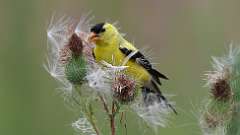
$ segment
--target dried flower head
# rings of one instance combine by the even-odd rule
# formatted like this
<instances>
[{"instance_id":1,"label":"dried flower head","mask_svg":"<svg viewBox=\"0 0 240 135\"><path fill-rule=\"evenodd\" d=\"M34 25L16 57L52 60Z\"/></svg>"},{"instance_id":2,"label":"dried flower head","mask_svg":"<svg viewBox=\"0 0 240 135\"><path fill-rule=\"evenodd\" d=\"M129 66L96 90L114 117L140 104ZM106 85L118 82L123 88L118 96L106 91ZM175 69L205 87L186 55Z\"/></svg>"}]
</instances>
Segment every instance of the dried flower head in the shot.
<instances>
[{"instance_id":1,"label":"dried flower head","mask_svg":"<svg viewBox=\"0 0 240 135\"><path fill-rule=\"evenodd\" d=\"M204 135L226 135L226 129L225 125L226 125L228 119L225 119L230 116L224 115L223 115L217 112L207 111L205 112L203 112L199 118L199 122L201 127L201 129Z\"/></svg>"},{"instance_id":2,"label":"dried flower head","mask_svg":"<svg viewBox=\"0 0 240 135\"><path fill-rule=\"evenodd\" d=\"M229 82L228 80L220 79L219 79L213 84L212 84L211 88L211 92L213 96L216 100L223 101L229 101L231 98L233 94L232 95L232 91L230 87Z\"/></svg>"},{"instance_id":3,"label":"dried flower head","mask_svg":"<svg viewBox=\"0 0 240 135\"><path fill-rule=\"evenodd\" d=\"M219 121L222 121L218 119L217 116L209 113L206 113L205 116L205 121L207 124L208 128L215 128L220 124L222 123Z\"/></svg>"},{"instance_id":4,"label":"dried flower head","mask_svg":"<svg viewBox=\"0 0 240 135\"><path fill-rule=\"evenodd\" d=\"M230 46L230 48L229 55L227 55L223 57L212 57L213 61L213 68L214 70L209 72L206 74L207 78L207 85L209 85L211 89L211 92L213 96L216 100L226 101L230 100L233 94L229 83L231 78L234 76L233 73L233 71L234 65L238 56L240 52L240 49L237 48L233 50L232 46Z\"/></svg>"},{"instance_id":5,"label":"dried flower head","mask_svg":"<svg viewBox=\"0 0 240 135\"><path fill-rule=\"evenodd\" d=\"M75 33L73 33L69 40L69 43L67 45L68 47L72 52L74 56L80 56L81 55L83 50L83 46L82 39Z\"/></svg>"},{"instance_id":6,"label":"dried flower head","mask_svg":"<svg viewBox=\"0 0 240 135\"><path fill-rule=\"evenodd\" d=\"M128 67L126 66L114 66L104 61L101 61L99 64L95 63L91 63L89 67L88 68L88 73L86 77L87 80L90 87L97 91L101 91L105 93L111 94L112 92L112 85L114 81L114 79L116 75L116 73L118 73L126 69Z\"/></svg>"},{"instance_id":7,"label":"dried flower head","mask_svg":"<svg viewBox=\"0 0 240 135\"><path fill-rule=\"evenodd\" d=\"M116 98L119 102L123 103L127 103L134 100L134 96L135 97L137 93L135 92L137 92L136 87L137 89L136 83L137 82L132 79L130 79L127 75L123 74L118 74L120 75L116 75L116 77L115 77L112 85L112 89L114 98Z\"/></svg>"}]
</instances>

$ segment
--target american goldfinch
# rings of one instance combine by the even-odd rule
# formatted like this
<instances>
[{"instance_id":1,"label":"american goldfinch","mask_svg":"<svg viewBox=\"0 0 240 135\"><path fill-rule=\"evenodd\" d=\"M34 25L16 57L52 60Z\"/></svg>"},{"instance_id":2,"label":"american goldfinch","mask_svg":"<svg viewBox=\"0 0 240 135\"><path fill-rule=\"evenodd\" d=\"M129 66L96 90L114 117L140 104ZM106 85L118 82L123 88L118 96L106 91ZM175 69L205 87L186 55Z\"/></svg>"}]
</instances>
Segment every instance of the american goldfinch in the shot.
<instances>
[{"instance_id":1,"label":"american goldfinch","mask_svg":"<svg viewBox=\"0 0 240 135\"><path fill-rule=\"evenodd\" d=\"M151 64L141 52L132 44L123 38L116 27L109 23L100 23L93 26L90 30L91 33L88 39L91 42L95 43L96 46L93 50L93 54L97 62L104 61L116 66L127 66L126 73L127 75L131 76L139 82L142 87L142 92L144 100L147 104L154 102L153 100L157 100L159 102L165 102L168 107L170 107L176 114L176 110L168 103L166 98L165 98L160 90L158 85L161 85L160 78L165 79L169 79L165 75L153 68ZM146 97L149 93L156 95L157 99L152 99Z\"/></svg>"}]
</instances>

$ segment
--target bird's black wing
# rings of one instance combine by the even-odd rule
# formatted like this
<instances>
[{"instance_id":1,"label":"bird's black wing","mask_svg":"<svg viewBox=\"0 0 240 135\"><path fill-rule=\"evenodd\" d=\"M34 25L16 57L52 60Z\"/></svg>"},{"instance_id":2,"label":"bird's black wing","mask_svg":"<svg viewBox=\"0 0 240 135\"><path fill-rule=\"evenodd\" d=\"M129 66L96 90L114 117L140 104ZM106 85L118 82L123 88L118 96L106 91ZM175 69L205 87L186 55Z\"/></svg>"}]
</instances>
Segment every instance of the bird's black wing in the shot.
<instances>
[{"instance_id":1,"label":"bird's black wing","mask_svg":"<svg viewBox=\"0 0 240 135\"><path fill-rule=\"evenodd\" d=\"M124 47L121 47L119 48L121 52L127 56L130 56L130 60L133 60L147 70L156 82L160 85L161 85L160 79L158 78L168 79L165 75L161 73L152 67L151 63L146 59L142 53L138 51L136 52L135 52L132 50L128 49ZM133 55L130 54L133 53Z\"/></svg>"},{"instance_id":2,"label":"bird's black wing","mask_svg":"<svg viewBox=\"0 0 240 135\"><path fill-rule=\"evenodd\" d=\"M146 104L147 105L151 104L155 102L155 100L151 98L148 98L148 96L151 92L152 93L158 97L158 102L162 102L162 100L165 101L166 105L172 109L175 114L177 114L177 112L174 107L170 104L169 104L167 100L163 95L159 88L155 82L157 82L160 86L161 84L160 79L158 78L168 79L167 77L152 67L151 63L146 59L142 53L138 51L136 52L135 52L132 50L128 49L124 47L121 47L119 48L122 53L127 56L130 57L130 60L134 61L140 65L144 68L149 72L153 79L152 81L151 79L151 83L153 87L153 89L149 88L150 87L143 86L142 92L144 99L144 101Z\"/></svg>"}]
</instances>

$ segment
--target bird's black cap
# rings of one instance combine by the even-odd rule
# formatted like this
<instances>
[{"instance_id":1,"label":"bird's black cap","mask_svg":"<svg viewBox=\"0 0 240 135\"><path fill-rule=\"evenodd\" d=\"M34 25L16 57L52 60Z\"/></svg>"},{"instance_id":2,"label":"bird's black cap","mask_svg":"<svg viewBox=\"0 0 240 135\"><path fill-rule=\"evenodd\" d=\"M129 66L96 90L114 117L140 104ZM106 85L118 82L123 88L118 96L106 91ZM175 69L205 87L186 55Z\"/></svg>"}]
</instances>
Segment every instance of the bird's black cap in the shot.
<instances>
[{"instance_id":1,"label":"bird's black cap","mask_svg":"<svg viewBox=\"0 0 240 135\"><path fill-rule=\"evenodd\" d=\"M105 31L105 29L103 27L105 23L99 23L95 25L90 29L90 31L95 33L98 34Z\"/></svg>"}]
</instances>

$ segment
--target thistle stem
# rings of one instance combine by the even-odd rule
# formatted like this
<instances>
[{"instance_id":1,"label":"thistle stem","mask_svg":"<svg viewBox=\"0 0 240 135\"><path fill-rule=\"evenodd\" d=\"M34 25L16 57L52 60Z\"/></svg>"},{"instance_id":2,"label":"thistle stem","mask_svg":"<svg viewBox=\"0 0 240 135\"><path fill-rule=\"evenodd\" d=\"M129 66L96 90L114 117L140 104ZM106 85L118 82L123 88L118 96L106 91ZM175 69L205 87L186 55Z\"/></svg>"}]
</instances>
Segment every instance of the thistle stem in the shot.
<instances>
[{"instance_id":1,"label":"thistle stem","mask_svg":"<svg viewBox=\"0 0 240 135\"><path fill-rule=\"evenodd\" d=\"M73 95L72 97L76 104L77 104L81 107L83 107L82 110L89 122L93 128L96 134L96 135L100 135L100 131L97 126L95 121L94 120L94 111L93 113L91 104L87 104L86 107L84 104L80 104L83 103L84 103L84 101L80 101L80 102L79 104L79 102ZM76 86L76 90L79 95L81 95L81 93L77 88Z\"/></svg>"},{"instance_id":2,"label":"thistle stem","mask_svg":"<svg viewBox=\"0 0 240 135\"><path fill-rule=\"evenodd\" d=\"M111 131L112 135L115 135L115 104L113 100L112 103L112 113L110 118L111 126L110 124L111 128Z\"/></svg>"},{"instance_id":3,"label":"thistle stem","mask_svg":"<svg viewBox=\"0 0 240 135\"><path fill-rule=\"evenodd\" d=\"M89 114L88 112L89 116L88 117L89 121L91 124L93 128L96 133L96 135L100 135L99 129L98 128L94 120L94 114L91 108L91 107L90 103L88 107L89 107Z\"/></svg>"},{"instance_id":4,"label":"thistle stem","mask_svg":"<svg viewBox=\"0 0 240 135\"><path fill-rule=\"evenodd\" d=\"M106 102L104 98L101 94L98 94L99 97L103 105L104 109L109 116L110 114L110 113Z\"/></svg>"},{"instance_id":5,"label":"thistle stem","mask_svg":"<svg viewBox=\"0 0 240 135\"><path fill-rule=\"evenodd\" d=\"M116 102L112 101L112 105L111 114L110 111L106 102L104 98L101 94L98 94L99 97L101 102L102 102L104 109L106 112L110 120L111 135L115 135L115 116L116 112L115 107L115 103Z\"/></svg>"}]
</instances>

